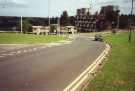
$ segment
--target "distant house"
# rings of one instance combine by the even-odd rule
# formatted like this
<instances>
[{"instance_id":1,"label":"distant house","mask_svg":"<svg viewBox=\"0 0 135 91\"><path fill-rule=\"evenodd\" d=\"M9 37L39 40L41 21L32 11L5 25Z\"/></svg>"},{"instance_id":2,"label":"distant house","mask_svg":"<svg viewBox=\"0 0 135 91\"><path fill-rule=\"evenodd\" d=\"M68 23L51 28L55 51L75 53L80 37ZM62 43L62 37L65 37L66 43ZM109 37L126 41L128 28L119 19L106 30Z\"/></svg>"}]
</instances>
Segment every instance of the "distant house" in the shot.
<instances>
[{"instance_id":1,"label":"distant house","mask_svg":"<svg viewBox=\"0 0 135 91\"><path fill-rule=\"evenodd\" d=\"M60 27L60 33L63 34L67 34L68 33L68 29L65 27Z\"/></svg>"},{"instance_id":2,"label":"distant house","mask_svg":"<svg viewBox=\"0 0 135 91\"><path fill-rule=\"evenodd\" d=\"M60 30L61 33L64 34L69 33L73 34L77 33L77 28L76 30L75 26L64 26L66 27L61 27Z\"/></svg>"},{"instance_id":3,"label":"distant house","mask_svg":"<svg viewBox=\"0 0 135 91\"><path fill-rule=\"evenodd\" d=\"M76 30L75 26L66 26L66 28L68 31L68 32L73 34L77 33L77 28Z\"/></svg>"},{"instance_id":4,"label":"distant house","mask_svg":"<svg viewBox=\"0 0 135 91\"><path fill-rule=\"evenodd\" d=\"M64 34L68 34L69 33L73 34L77 33L77 28L76 30L75 26L70 26L60 27L59 29L58 25L54 24L51 24L50 28L50 32L49 30L49 26L44 27L46 26L32 26L32 33L37 34L37 35L44 34L48 35L49 33L54 34L52 33L58 34L59 33Z\"/></svg>"},{"instance_id":5,"label":"distant house","mask_svg":"<svg viewBox=\"0 0 135 91\"><path fill-rule=\"evenodd\" d=\"M32 26L32 33L39 35L40 34L44 34L48 35L49 33L49 27L48 26L44 27L46 26Z\"/></svg>"}]
</instances>

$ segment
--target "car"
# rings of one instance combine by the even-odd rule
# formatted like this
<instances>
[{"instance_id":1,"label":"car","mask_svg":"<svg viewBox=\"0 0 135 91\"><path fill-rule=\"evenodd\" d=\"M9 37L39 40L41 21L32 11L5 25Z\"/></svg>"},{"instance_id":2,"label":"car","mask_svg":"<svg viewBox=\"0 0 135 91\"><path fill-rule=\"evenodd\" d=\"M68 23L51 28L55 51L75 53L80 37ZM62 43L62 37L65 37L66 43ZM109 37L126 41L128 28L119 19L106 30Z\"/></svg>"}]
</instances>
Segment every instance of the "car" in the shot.
<instances>
[{"instance_id":1,"label":"car","mask_svg":"<svg viewBox=\"0 0 135 91\"><path fill-rule=\"evenodd\" d=\"M97 41L101 41L102 42L103 41L103 37L99 34L96 34L95 37L95 39L93 40Z\"/></svg>"}]
</instances>

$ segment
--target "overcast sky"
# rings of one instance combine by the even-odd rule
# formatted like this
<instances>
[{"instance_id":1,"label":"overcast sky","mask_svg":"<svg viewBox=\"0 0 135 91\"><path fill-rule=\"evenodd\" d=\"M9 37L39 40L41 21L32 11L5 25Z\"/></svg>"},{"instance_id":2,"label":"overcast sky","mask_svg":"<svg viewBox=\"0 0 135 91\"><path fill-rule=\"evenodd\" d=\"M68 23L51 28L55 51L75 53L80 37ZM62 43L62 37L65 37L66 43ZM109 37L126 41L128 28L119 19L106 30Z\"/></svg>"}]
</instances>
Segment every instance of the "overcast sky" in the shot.
<instances>
[{"instance_id":1,"label":"overcast sky","mask_svg":"<svg viewBox=\"0 0 135 91\"><path fill-rule=\"evenodd\" d=\"M90 3L92 3L92 11L93 13L98 10L99 11L101 6L108 5L118 5L120 7L121 13L129 14L130 13L131 5L131 0L6 0L0 0L0 16L26 16L47 17L49 15L48 12L48 7L49 6L50 14L50 16L60 16L62 12L62 11L67 10L69 15L75 15L77 7L78 8L85 8L90 7ZM48 6L48 1L51 3L49 4ZM134 12L135 14L135 9Z\"/></svg>"}]
</instances>

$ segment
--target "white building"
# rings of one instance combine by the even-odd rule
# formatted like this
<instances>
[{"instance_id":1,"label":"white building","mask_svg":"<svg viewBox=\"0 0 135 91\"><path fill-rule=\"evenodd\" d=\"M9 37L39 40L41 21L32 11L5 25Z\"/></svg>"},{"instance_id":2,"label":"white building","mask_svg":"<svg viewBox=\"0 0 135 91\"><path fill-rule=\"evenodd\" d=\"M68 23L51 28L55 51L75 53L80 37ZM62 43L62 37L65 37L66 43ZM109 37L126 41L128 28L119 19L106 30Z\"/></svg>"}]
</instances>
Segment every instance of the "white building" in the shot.
<instances>
[{"instance_id":1,"label":"white building","mask_svg":"<svg viewBox=\"0 0 135 91\"><path fill-rule=\"evenodd\" d=\"M42 26L32 26L32 33L39 35L40 34L44 34L48 35L49 33L49 27L47 26L48 27Z\"/></svg>"}]
</instances>

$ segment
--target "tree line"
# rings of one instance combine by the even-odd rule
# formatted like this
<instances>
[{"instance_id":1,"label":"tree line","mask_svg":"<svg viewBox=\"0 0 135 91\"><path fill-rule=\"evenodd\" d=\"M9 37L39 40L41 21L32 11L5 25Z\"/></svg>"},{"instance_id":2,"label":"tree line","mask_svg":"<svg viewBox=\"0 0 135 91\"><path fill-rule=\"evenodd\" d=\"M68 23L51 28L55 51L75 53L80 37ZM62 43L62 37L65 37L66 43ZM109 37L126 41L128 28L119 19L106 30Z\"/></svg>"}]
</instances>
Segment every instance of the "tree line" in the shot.
<instances>
[{"instance_id":1,"label":"tree line","mask_svg":"<svg viewBox=\"0 0 135 91\"><path fill-rule=\"evenodd\" d=\"M135 15L132 15L128 14L130 15L121 14L121 15L119 14L120 10L114 10L114 6L110 5L106 6L101 8L100 12L97 12L92 16L96 17L96 27L98 31L104 30L105 29L109 27L110 25L112 28L116 28L118 23L118 14L119 16L119 28L127 28L129 24L131 21L132 19L132 23L135 24ZM7 31L13 28L15 30L20 31L20 17L1 16L0 17L0 30L7 30ZM31 26L48 26L49 24L49 19L44 17L23 17L23 20L24 30L31 31ZM69 16L67 11L63 11L62 15L59 17L54 17L50 18L50 23L52 24L56 24L58 23L58 19L59 19L61 27L62 26L75 26L75 20L76 20L75 16Z\"/></svg>"}]
</instances>

